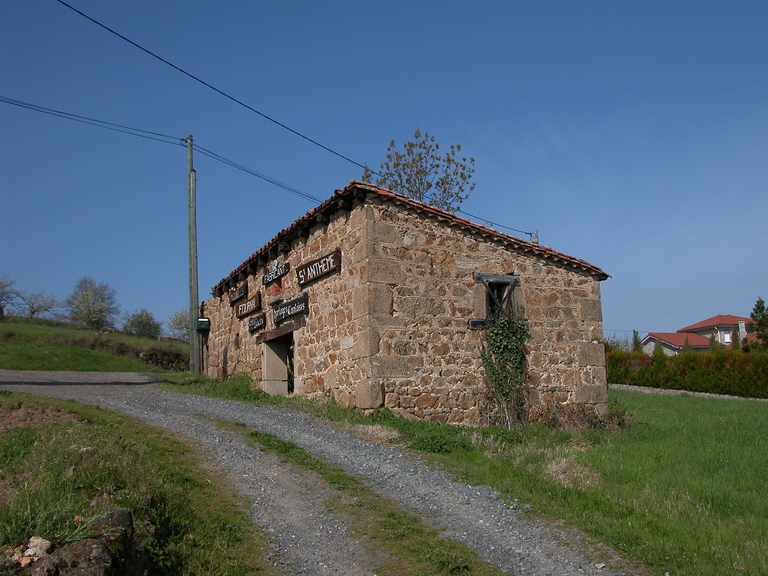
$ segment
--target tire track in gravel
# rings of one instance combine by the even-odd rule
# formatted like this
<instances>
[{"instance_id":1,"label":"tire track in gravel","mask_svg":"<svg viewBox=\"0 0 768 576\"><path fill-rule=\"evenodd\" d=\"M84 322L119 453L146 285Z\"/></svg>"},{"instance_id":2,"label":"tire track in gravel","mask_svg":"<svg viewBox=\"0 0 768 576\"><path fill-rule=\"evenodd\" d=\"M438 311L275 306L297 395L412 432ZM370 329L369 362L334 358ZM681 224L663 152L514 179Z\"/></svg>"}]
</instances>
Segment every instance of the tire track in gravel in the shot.
<instances>
[{"instance_id":1,"label":"tire track in gravel","mask_svg":"<svg viewBox=\"0 0 768 576\"><path fill-rule=\"evenodd\" d=\"M319 458L342 467L349 473L365 478L381 494L420 514L431 524L441 529L443 536L460 542L477 551L481 558L509 574L565 576L574 574L615 575L645 574L643 570L632 571L624 561L605 547L589 543L579 531L562 528L553 523L524 517L489 488L468 486L451 480L446 474L409 459L395 449L370 443L310 419L307 414L295 411L163 391L153 386L113 385L103 386L23 386L24 391L72 399L120 411L168 428L184 418L199 419L200 416L244 424L249 428L274 435L296 444ZM364 557L345 553L344 561ZM266 487L262 494L270 499L272 494ZM347 574L359 573L347 566ZM335 572L295 572L322 574ZM20 387L4 385L8 389Z\"/></svg>"},{"instance_id":2,"label":"tire track in gravel","mask_svg":"<svg viewBox=\"0 0 768 576\"><path fill-rule=\"evenodd\" d=\"M370 553L361 541L351 539L344 521L325 511L323 503L335 494L318 475L282 461L279 457L254 448L237 434L220 430L213 424L202 418L185 415L170 422L164 417L160 419L140 416L146 421L191 438L208 452L208 460L214 459L239 492L251 502L249 513L253 521L264 529L275 552L273 562L281 564L289 574L344 575L374 575L372 562L367 562Z\"/></svg>"}]
</instances>

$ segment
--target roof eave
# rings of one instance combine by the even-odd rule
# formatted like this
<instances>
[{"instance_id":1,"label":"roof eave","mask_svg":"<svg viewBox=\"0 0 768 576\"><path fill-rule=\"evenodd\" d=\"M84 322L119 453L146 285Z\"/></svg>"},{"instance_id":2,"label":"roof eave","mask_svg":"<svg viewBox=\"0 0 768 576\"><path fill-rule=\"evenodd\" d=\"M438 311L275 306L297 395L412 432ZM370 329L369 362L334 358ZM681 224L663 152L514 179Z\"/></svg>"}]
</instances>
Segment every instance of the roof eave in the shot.
<instances>
[{"instance_id":1,"label":"roof eave","mask_svg":"<svg viewBox=\"0 0 768 576\"><path fill-rule=\"evenodd\" d=\"M490 239L500 242L510 248L539 256L556 264L562 265L593 276L601 281L611 278L607 273L583 260L556 251L550 248L514 237L484 226L429 205L365 182L352 181L342 190L336 190L330 198L295 221L288 227L279 232L262 247L213 287L212 291L213 295L220 295L229 288L233 287L260 266L265 266L270 254L279 251L280 242L290 243L297 237L308 233L310 228L340 209L352 210L356 201L362 204L369 200L370 196L415 210L420 213L434 217L452 226L478 234L485 239Z\"/></svg>"}]
</instances>

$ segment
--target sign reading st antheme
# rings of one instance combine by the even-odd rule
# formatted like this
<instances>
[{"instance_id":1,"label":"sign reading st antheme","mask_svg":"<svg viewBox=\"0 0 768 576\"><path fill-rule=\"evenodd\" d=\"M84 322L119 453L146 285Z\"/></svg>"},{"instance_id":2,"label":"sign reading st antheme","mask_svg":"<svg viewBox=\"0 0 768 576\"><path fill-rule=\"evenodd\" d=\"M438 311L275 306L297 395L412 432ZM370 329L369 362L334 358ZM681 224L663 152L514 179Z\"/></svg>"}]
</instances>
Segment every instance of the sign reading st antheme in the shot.
<instances>
[{"instance_id":1,"label":"sign reading st antheme","mask_svg":"<svg viewBox=\"0 0 768 576\"><path fill-rule=\"evenodd\" d=\"M296 271L299 284L303 287L304 285L331 274L341 269L341 251L337 250L327 255L298 267Z\"/></svg>"},{"instance_id":2,"label":"sign reading st antheme","mask_svg":"<svg viewBox=\"0 0 768 576\"><path fill-rule=\"evenodd\" d=\"M308 295L304 293L297 298L290 301L279 304L273 307L273 320L275 325L291 317L308 313Z\"/></svg>"},{"instance_id":3,"label":"sign reading st antheme","mask_svg":"<svg viewBox=\"0 0 768 576\"><path fill-rule=\"evenodd\" d=\"M256 294L247 300L236 304L235 309L235 313L238 318L241 318L250 314L260 309L260 292L256 292Z\"/></svg>"},{"instance_id":4,"label":"sign reading st antheme","mask_svg":"<svg viewBox=\"0 0 768 576\"><path fill-rule=\"evenodd\" d=\"M244 282L242 285L236 288L230 289L229 294L229 299L230 305L234 305L234 303L242 299L247 297L248 289L247 283Z\"/></svg>"},{"instance_id":5,"label":"sign reading st antheme","mask_svg":"<svg viewBox=\"0 0 768 576\"><path fill-rule=\"evenodd\" d=\"M249 332L254 332L263 329L266 325L266 317L265 313L261 313L253 316L249 319L248 326Z\"/></svg>"},{"instance_id":6,"label":"sign reading st antheme","mask_svg":"<svg viewBox=\"0 0 768 576\"><path fill-rule=\"evenodd\" d=\"M266 270L263 277L263 284L267 285L288 274L291 266L287 262L280 266L277 265L277 261L273 261L272 263Z\"/></svg>"}]
</instances>

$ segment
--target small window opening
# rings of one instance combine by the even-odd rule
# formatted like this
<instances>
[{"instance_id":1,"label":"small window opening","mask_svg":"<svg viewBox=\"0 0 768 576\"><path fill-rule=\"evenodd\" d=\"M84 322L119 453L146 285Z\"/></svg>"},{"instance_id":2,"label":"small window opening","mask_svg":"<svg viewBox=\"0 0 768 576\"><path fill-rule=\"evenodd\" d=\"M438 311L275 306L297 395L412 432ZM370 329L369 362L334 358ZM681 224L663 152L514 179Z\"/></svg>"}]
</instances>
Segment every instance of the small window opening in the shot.
<instances>
[{"instance_id":1,"label":"small window opening","mask_svg":"<svg viewBox=\"0 0 768 576\"><path fill-rule=\"evenodd\" d=\"M512 275L474 274L475 281L482 284L485 290L485 318L473 319L468 322L471 329L483 329L487 320L491 319L496 320L503 315L509 319L515 316L516 304L515 306L514 291L515 287L520 284L520 277Z\"/></svg>"}]
</instances>

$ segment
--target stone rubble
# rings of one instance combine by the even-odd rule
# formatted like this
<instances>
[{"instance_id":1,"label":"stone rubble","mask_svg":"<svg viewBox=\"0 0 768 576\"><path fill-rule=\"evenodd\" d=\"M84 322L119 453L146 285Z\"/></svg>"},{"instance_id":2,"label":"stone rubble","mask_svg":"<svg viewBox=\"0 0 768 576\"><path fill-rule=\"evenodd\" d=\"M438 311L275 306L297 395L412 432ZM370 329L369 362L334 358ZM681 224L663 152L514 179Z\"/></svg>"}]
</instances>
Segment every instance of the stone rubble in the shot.
<instances>
[{"instance_id":1,"label":"stone rubble","mask_svg":"<svg viewBox=\"0 0 768 576\"><path fill-rule=\"evenodd\" d=\"M102 515L93 522L92 527L93 533L90 537L59 548L51 552L51 542L36 536L29 539L25 552L17 560L24 573L30 576L117 576L124 573L125 569L133 554L134 525L131 511L127 509L120 509Z\"/></svg>"}]
</instances>

